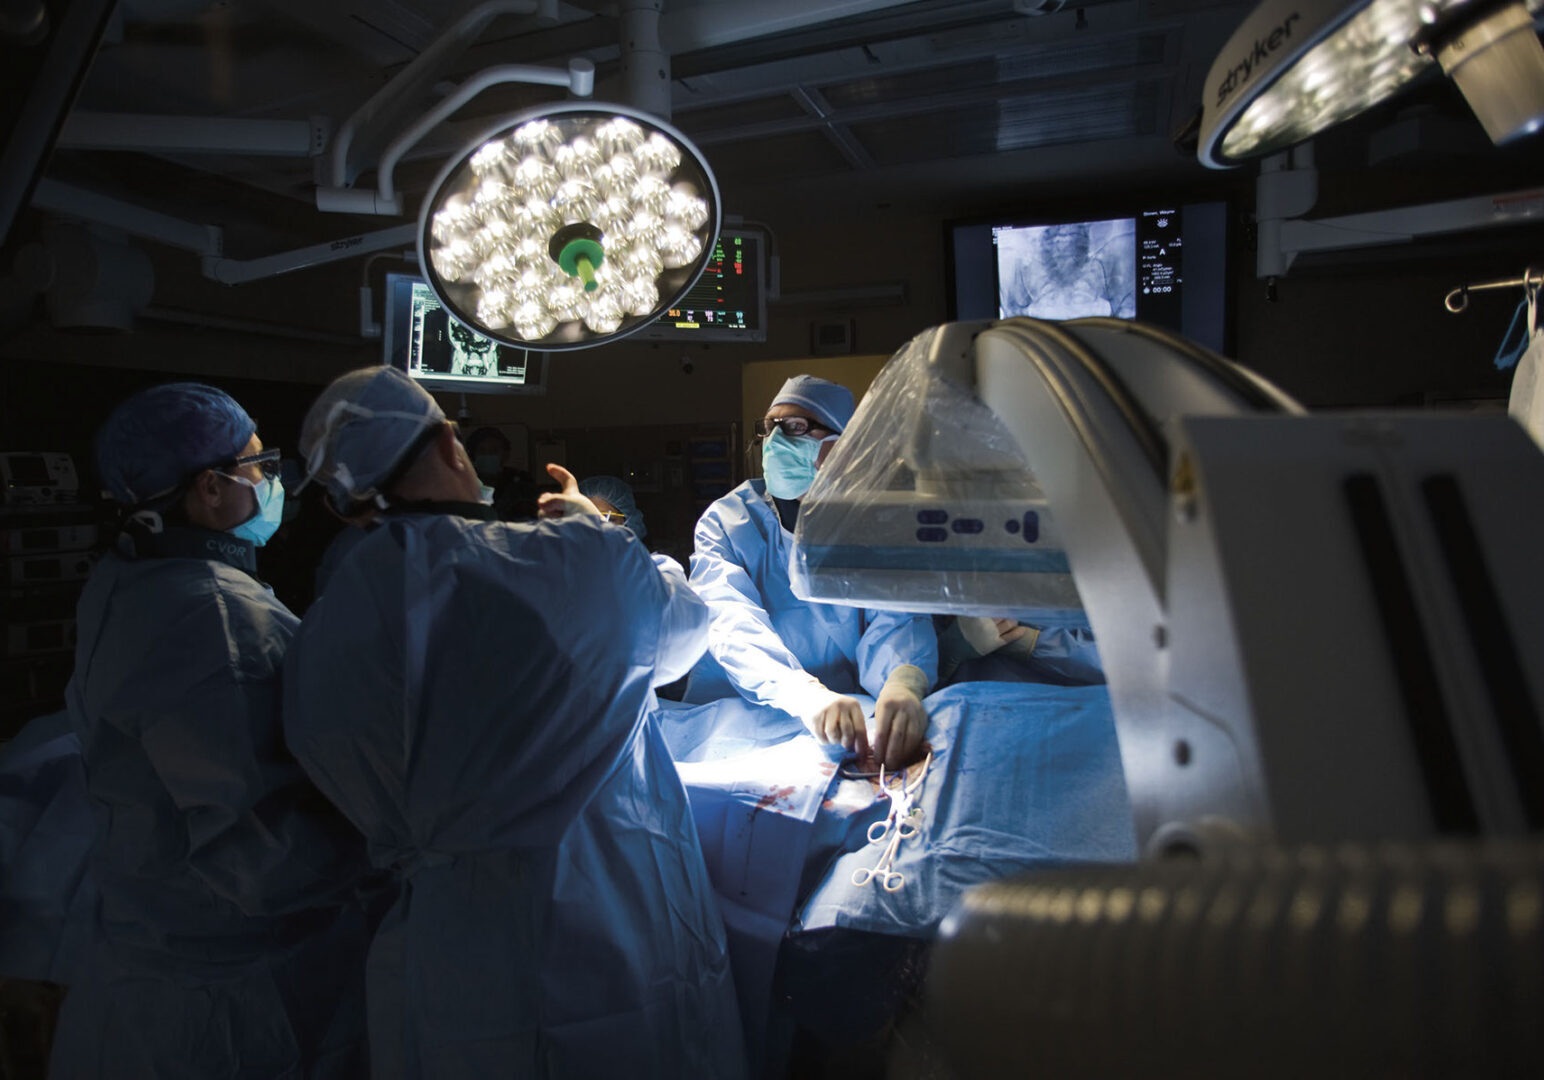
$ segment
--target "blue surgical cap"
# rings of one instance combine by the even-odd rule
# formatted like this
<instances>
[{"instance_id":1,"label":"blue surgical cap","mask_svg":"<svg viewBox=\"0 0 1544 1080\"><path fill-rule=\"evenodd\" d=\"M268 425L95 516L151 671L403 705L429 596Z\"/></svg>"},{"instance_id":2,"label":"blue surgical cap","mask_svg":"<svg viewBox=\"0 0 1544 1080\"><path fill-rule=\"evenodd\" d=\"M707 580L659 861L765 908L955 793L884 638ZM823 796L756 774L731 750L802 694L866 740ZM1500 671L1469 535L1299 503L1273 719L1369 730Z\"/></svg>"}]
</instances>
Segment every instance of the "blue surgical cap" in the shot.
<instances>
[{"instance_id":1,"label":"blue surgical cap","mask_svg":"<svg viewBox=\"0 0 1544 1080\"><path fill-rule=\"evenodd\" d=\"M307 463L307 477L323 483L337 504L344 506L386 494L382 489L424 430L444 421L445 416L435 399L408 375L393 367L383 365L351 371L335 380L323 391L306 415L300 435L300 450Z\"/></svg>"},{"instance_id":2,"label":"blue surgical cap","mask_svg":"<svg viewBox=\"0 0 1544 1080\"><path fill-rule=\"evenodd\" d=\"M613 476L593 476L580 481L578 486L581 493L590 497L600 497L625 516L624 524L641 540L647 535L642 513L637 507L633 490L625 481Z\"/></svg>"},{"instance_id":3,"label":"blue surgical cap","mask_svg":"<svg viewBox=\"0 0 1544 1080\"><path fill-rule=\"evenodd\" d=\"M228 462L241 454L256 431L256 424L239 403L219 389L192 381L158 385L134 394L115 409L97 434L95 445L97 468L105 487L114 500L129 506L143 506L172 494L185 479L204 469Z\"/></svg>"},{"instance_id":4,"label":"blue surgical cap","mask_svg":"<svg viewBox=\"0 0 1544 1080\"><path fill-rule=\"evenodd\" d=\"M841 433L855 412L854 396L850 390L836 383L810 375L797 375L788 379L773 400L772 405L787 404L797 405L819 419L832 431Z\"/></svg>"}]
</instances>

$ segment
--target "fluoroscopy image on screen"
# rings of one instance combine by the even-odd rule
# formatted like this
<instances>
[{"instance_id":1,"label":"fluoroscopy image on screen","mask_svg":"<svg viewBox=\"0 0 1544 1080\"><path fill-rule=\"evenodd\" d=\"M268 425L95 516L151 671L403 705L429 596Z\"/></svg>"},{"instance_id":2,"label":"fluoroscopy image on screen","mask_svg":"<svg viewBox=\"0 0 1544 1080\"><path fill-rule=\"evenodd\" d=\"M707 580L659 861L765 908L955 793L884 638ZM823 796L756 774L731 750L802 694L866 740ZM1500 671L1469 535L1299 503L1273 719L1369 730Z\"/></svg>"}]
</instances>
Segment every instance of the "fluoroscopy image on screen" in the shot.
<instances>
[{"instance_id":1,"label":"fluoroscopy image on screen","mask_svg":"<svg viewBox=\"0 0 1544 1080\"><path fill-rule=\"evenodd\" d=\"M1136 317L1136 223L1131 217L1107 220L993 229L999 291L999 317L1024 316L1046 319L1069 319L1092 316Z\"/></svg>"},{"instance_id":2,"label":"fluoroscopy image on screen","mask_svg":"<svg viewBox=\"0 0 1544 1080\"><path fill-rule=\"evenodd\" d=\"M450 317L428 286L421 282L413 282L408 328L409 337L407 357L409 374L417 376L479 378L498 377L523 381L525 374L525 350L499 347L493 340L477 334Z\"/></svg>"}]
</instances>

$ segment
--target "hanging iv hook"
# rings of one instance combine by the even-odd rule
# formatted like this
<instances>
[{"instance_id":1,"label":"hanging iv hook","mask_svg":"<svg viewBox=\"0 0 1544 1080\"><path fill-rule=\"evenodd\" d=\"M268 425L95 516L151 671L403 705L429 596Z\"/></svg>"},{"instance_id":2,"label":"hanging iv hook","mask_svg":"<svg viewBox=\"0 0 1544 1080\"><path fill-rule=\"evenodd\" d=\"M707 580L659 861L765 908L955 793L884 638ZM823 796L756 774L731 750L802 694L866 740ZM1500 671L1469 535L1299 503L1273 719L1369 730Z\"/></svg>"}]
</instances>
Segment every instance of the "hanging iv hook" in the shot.
<instances>
[{"instance_id":1,"label":"hanging iv hook","mask_svg":"<svg viewBox=\"0 0 1544 1080\"><path fill-rule=\"evenodd\" d=\"M1469 292L1517 287L1523 287L1527 292L1530 302L1536 298L1540 289L1544 284L1544 269L1529 267L1521 278L1515 278L1477 283L1457 287L1449 292L1444 299L1444 305L1448 311L1456 314L1465 311L1468 305Z\"/></svg>"}]
</instances>

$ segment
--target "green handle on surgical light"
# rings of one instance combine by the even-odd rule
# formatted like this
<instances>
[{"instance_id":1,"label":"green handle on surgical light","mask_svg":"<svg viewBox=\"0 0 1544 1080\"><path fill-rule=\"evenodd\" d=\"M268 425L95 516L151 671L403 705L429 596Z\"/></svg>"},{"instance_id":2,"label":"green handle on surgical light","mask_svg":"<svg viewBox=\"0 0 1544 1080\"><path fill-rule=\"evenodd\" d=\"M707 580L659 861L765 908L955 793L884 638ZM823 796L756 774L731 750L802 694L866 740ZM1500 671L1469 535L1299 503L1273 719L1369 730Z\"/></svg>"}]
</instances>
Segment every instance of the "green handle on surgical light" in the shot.
<instances>
[{"instance_id":1,"label":"green handle on surgical light","mask_svg":"<svg viewBox=\"0 0 1544 1080\"><path fill-rule=\"evenodd\" d=\"M583 283L585 291L592 292L599 286L594 277L595 271L604 261L604 251L599 243L586 237L578 237L564 244L557 258L557 262L566 273L573 277L578 277Z\"/></svg>"}]
</instances>

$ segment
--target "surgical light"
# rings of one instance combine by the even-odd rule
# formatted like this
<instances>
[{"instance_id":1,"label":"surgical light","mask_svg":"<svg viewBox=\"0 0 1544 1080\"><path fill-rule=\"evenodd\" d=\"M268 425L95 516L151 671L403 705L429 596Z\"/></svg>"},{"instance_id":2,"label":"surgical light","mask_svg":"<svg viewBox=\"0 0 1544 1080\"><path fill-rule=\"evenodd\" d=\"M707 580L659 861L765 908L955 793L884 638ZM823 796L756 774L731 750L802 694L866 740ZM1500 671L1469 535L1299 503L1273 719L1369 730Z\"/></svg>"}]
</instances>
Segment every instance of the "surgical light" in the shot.
<instances>
[{"instance_id":1,"label":"surgical light","mask_svg":"<svg viewBox=\"0 0 1544 1080\"><path fill-rule=\"evenodd\" d=\"M419 253L427 284L454 318L504 344L546 351L574 350L616 340L645 326L685 297L710 258L721 219L715 178L701 154L678 130L647 114L621 106L576 102L548 106L505 120L452 159L439 174L424 201L419 223Z\"/></svg>"},{"instance_id":2,"label":"surgical light","mask_svg":"<svg viewBox=\"0 0 1544 1080\"><path fill-rule=\"evenodd\" d=\"M1534 16L1544 5L1544 0L1350 0L1267 0L1243 22L1210 70L1205 84L1199 154L1202 163L1219 169L1286 148L1383 101L1436 65L1455 80L1492 140L1498 144L1537 130L1544 115L1544 52L1534 28Z\"/></svg>"}]
</instances>

